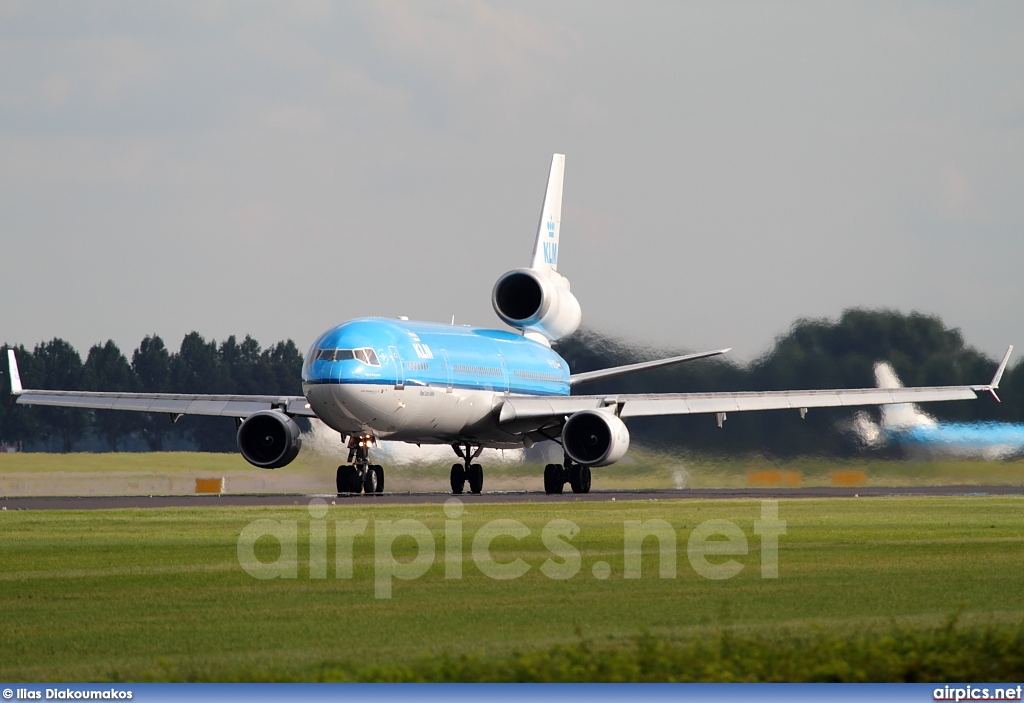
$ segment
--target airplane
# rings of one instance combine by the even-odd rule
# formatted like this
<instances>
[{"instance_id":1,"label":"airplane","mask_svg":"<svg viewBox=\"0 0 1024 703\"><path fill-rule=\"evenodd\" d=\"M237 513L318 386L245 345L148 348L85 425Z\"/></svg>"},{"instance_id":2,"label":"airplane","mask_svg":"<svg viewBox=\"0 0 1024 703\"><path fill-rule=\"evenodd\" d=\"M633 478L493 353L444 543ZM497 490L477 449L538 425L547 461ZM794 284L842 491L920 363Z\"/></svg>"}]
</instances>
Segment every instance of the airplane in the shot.
<instances>
[{"instance_id":1,"label":"airplane","mask_svg":"<svg viewBox=\"0 0 1024 703\"><path fill-rule=\"evenodd\" d=\"M299 454L301 439L296 417L318 418L338 433L349 448L348 463L336 469L337 493L378 493L384 491L384 467L371 463L371 449L381 440L450 445L461 462L452 465L449 483L453 494L482 493L484 478L482 466L475 462L484 448L529 448L541 441L554 441L562 446L564 462L545 466L542 483L547 494L561 494L567 483L576 494L591 491L592 469L615 463L625 455L631 440L625 421L635 417L680 414L709 414L721 428L728 413L778 409L796 410L802 418L810 408L974 399L981 391L995 392L1007 362L1009 350L989 384L912 388L594 395L572 395L577 386L598 380L719 355L730 349L720 349L574 374L551 345L576 331L582 320L581 307L558 267L565 156L553 155L530 263L500 275L490 297L495 314L514 331L370 317L346 321L320 334L305 357L302 369L302 395L213 395L43 390L22 388L13 350L9 352L13 394L19 404L169 413L173 420L188 414L231 417L236 422L238 451L253 466L274 470L290 463Z\"/></svg>"},{"instance_id":2,"label":"airplane","mask_svg":"<svg viewBox=\"0 0 1024 703\"><path fill-rule=\"evenodd\" d=\"M881 406L880 421L876 423L864 410L856 413L848 428L864 447L877 448L891 444L901 447L910 455L926 458L941 457L980 458L988 460L1010 458L1024 454L1024 424L993 422L941 422L921 410L913 403ZM877 388L896 389L904 387L889 362L877 362L874 367Z\"/></svg>"}]
</instances>

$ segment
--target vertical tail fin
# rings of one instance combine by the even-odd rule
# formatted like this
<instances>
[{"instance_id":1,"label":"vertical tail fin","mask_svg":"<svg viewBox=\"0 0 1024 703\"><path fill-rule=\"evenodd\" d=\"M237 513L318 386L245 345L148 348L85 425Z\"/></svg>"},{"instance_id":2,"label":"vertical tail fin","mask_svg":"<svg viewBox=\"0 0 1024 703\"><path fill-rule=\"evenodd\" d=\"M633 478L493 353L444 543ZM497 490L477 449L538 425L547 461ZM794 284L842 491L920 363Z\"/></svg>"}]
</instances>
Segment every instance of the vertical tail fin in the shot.
<instances>
[{"instance_id":1,"label":"vertical tail fin","mask_svg":"<svg viewBox=\"0 0 1024 703\"><path fill-rule=\"evenodd\" d=\"M908 403L881 405L881 420L882 428L888 430L903 430L915 427L936 426L936 420L920 410L915 404ZM876 380L877 388L902 388L903 385L892 366L886 361L875 363L874 369Z\"/></svg>"},{"instance_id":2,"label":"vertical tail fin","mask_svg":"<svg viewBox=\"0 0 1024 703\"><path fill-rule=\"evenodd\" d=\"M532 260L530 268L542 273L557 272L557 267L565 156L561 154L554 154L552 160L542 208Z\"/></svg>"}]
</instances>

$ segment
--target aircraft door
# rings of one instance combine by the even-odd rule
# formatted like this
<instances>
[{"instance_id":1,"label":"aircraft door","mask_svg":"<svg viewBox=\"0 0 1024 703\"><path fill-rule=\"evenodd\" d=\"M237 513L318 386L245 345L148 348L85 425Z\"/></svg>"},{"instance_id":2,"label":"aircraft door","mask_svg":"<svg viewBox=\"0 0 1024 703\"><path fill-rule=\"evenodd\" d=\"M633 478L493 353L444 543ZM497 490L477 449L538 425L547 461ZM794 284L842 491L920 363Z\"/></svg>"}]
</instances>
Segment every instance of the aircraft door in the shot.
<instances>
[{"instance_id":1,"label":"aircraft door","mask_svg":"<svg viewBox=\"0 0 1024 703\"><path fill-rule=\"evenodd\" d=\"M453 388L452 375L452 369L446 351L442 349L441 352L445 371L446 383L446 393L451 393Z\"/></svg>"},{"instance_id":2,"label":"aircraft door","mask_svg":"<svg viewBox=\"0 0 1024 703\"><path fill-rule=\"evenodd\" d=\"M392 360L395 365L395 389L398 390L404 389L404 365L399 352L395 346L389 346L389 352Z\"/></svg>"},{"instance_id":3,"label":"aircraft door","mask_svg":"<svg viewBox=\"0 0 1024 703\"><path fill-rule=\"evenodd\" d=\"M506 395L509 394L509 373L507 365L503 356L499 352L499 358L501 366L502 372L502 379L503 391Z\"/></svg>"}]
</instances>

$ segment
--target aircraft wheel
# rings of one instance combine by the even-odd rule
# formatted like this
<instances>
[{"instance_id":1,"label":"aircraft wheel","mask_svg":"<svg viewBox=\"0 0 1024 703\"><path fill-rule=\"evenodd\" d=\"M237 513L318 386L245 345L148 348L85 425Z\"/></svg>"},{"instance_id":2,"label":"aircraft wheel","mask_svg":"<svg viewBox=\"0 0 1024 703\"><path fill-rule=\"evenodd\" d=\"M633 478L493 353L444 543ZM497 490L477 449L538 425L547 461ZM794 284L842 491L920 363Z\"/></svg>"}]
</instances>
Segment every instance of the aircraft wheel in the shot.
<instances>
[{"instance_id":1,"label":"aircraft wheel","mask_svg":"<svg viewBox=\"0 0 1024 703\"><path fill-rule=\"evenodd\" d=\"M450 476L450 482L453 494L458 495L462 494L464 490L464 486L466 478L464 467L460 464L453 464Z\"/></svg>"},{"instance_id":2,"label":"aircraft wheel","mask_svg":"<svg viewBox=\"0 0 1024 703\"><path fill-rule=\"evenodd\" d=\"M580 477L579 482L580 490L575 492L583 493L585 494L590 492L592 480L591 469L589 466L580 466Z\"/></svg>"},{"instance_id":3,"label":"aircraft wheel","mask_svg":"<svg viewBox=\"0 0 1024 703\"><path fill-rule=\"evenodd\" d=\"M365 494L370 494L378 492L378 486L377 481L378 475L372 466L367 466L362 477L362 488Z\"/></svg>"},{"instance_id":4,"label":"aircraft wheel","mask_svg":"<svg viewBox=\"0 0 1024 703\"><path fill-rule=\"evenodd\" d=\"M372 471L376 476L376 493L384 493L384 468L380 465L372 465Z\"/></svg>"},{"instance_id":5,"label":"aircraft wheel","mask_svg":"<svg viewBox=\"0 0 1024 703\"><path fill-rule=\"evenodd\" d=\"M549 464L545 466L544 477L545 494L562 494L564 485L563 469L561 465L555 464Z\"/></svg>"},{"instance_id":6,"label":"aircraft wheel","mask_svg":"<svg viewBox=\"0 0 1024 703\"><path fill-rule=\"evenodd\" d=\"M568 468L568 481L573 492L576 493L580 493L584 492L582 489L581 476L583 467L578 464L574 464Z\"/></svg>"},{"instance_id":7,"label":"aircraft wheel","mask_svg":"<svg viewBox=\"0 0 1024 703\"><path fill-rule=\"evenodd\" d=\"M339 494L348 493L358 493L361 489L361 480L354 466L348 465L342 465L338 467L336 477L336 487Z\"/></svg>"},{"instance_id":8,"label":"aircraft wheel","mask_svg":"<svg viewBox=\"0 0 1024 703\"><path fill-rule=\"evenodd\" d=\"M481 494L483 483L483 470L481 464L472 464L467 477L469 484L471 493L476 494Z\"/></svg>"}]
</instances>

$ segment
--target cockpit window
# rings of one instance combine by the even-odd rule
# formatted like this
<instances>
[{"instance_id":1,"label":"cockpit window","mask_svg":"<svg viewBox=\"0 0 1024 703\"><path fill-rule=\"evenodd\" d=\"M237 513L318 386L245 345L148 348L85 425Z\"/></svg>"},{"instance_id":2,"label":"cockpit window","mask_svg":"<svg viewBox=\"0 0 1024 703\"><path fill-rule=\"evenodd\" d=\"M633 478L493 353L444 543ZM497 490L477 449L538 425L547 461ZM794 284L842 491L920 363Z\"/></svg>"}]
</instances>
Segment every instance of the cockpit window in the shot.
<instances>
[{"instance_id":1,"label":"cockpit window","mask_svg":"<svg viewBox=\"0 0 1024 703\"><path fill-rule=\"evenodd\" d=\"M373 349L371 348L363 348L361 349L356 349L351 352L357 360L372 366L380 366L379 361Z\"/></svg>"},{"instance_id":2,"label":"cockpit window","mask_svg":"<svg viewBox=\"0 0 1024 703\"><path fill-rule=\"evenodd\" d=\"M372 366L380 366L379 361L373 349L367 348L360 349L319 349L316 360L335 361L342 361L355 359Z\"/></svg>"}]
</instances>

